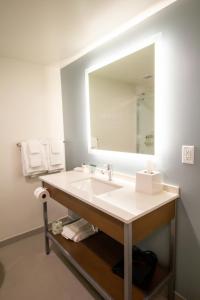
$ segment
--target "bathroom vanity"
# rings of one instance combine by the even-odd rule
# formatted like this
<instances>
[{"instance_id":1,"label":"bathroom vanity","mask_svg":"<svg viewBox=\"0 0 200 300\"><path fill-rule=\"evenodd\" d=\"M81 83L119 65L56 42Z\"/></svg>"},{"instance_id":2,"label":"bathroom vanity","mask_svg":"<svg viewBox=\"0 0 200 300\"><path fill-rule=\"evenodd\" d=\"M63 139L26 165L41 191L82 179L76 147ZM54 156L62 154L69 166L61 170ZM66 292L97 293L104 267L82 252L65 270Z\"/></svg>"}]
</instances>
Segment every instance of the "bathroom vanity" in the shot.
<instances>
[{"instance_id":1,"label":"bathroom vanity","mask_svg":"<svg viewBox=\"0 0 200 300\"><path fill-rule=\"evenodd\" d=\"M164 185L162 193L150 195L135 192L135 184L134 179L128 176L114 176L111 183L102 175L96 176L92 176L83 172L70 171L40 177L43 185L50 192L50 197L72 211L84 218L90 223L95 225L100 229L99 233L81 242L77 243L66 239L60 235L53 235L48 225L47 202L43 202L43 208L45 228L45 237L46 253L48 254L50 250L49 245L49 239L58 246L66 257L74 266L93 286L105 299L116 299L135 300L150 299L162 285L169 283L169 299L173 299L175 272L175 231L176 209L176 201L179 197L179 191L178 187ZM144 239L156 230L166 224L170 224L170 264L168 268L164 268L158 264L154 277L148 290L144 291L133 285L132 284L132 246ZM124 280L112 272L112 267L121 259L124 254L124 264L125 276Z\"/></svg>"}]
</instances>

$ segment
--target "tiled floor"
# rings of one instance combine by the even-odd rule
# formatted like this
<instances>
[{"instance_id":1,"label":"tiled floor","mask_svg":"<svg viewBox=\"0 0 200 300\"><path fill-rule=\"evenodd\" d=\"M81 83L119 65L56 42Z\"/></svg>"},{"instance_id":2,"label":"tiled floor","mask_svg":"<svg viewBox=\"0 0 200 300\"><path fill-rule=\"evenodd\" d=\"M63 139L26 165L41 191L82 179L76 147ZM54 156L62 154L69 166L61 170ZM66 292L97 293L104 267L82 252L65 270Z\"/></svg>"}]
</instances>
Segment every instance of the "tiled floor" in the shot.
<instances>
[{"instance_id":1,"label":"tiled floor","mask_svg":"<svg viewBox=\"0 0 200 300\"><path fill-rule=\"evenodd\" d=\"M37 234L4 247L0 249L0 299L3 300L53 300L57 299L62 300L91 300L93 299L100 300L101 298L93 289L67 262L63 263L63 260L52 251L48 256L45 255L43 245L43 234ZM162 296L158 296L155 300L167 300Z\"/></svg>"}]
</instances>

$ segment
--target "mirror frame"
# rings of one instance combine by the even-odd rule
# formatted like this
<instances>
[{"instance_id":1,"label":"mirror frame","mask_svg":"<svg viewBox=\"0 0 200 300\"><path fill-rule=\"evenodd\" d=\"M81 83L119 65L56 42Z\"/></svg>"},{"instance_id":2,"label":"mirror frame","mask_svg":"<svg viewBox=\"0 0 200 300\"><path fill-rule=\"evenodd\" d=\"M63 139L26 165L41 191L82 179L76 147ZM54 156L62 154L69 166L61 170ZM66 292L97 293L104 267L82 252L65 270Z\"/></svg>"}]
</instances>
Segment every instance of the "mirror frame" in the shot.
<instances>
[{"instance_id":1,"label":"mirror frame","mask_svg":"<svg viewBox=\"0 0 200 300\"><path fill-rule=\"evenodd\" d=\"M87 137L88 153L101 155L106 153L113 154L118 153L126 155L130 155L132 156L137 155L149 157L154 157L156 154L156 135L157 137L156 130L157 110L158 86L157 81L158 83L158 79L159 57L158 59L159 54L159 50L161 37L161 33L158 33L150 38L143 41L127 48L118 53L113 55L97 64L90 67L85 70L85 81L86 101L87 119L86 117L87 123ZM89 75L93 72L123 58L140 50L151 45L154 44L155 54L155 58L154 67L155 71L154 86L154 139L154 154L146 154L130 152L123 152L110 150L94 149L91 146L91 134L90 111L90 107L89 84Z\"/></svg>"}]
</instances>

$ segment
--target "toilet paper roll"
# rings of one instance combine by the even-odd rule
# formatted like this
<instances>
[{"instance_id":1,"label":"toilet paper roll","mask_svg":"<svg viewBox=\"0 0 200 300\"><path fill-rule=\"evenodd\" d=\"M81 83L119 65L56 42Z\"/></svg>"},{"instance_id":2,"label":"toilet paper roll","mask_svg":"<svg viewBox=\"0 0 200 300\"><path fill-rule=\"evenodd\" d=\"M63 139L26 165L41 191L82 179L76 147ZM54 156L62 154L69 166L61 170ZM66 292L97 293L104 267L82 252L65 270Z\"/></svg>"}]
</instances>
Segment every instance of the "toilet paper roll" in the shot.
<instances>
[{"instance_id":1,"label":"toilet paper roll","mask_svg":"<svg viewBox=\"0 0 200 300\"><path fill-rule=\"evenodd\" d=\"M34 192L34 197L35 195L36 199L39 199L42 203L47 201L50 196L48 191L47 189L42 187L37 187L39 188L36 188Z\"/></svg>"}]
</instances>

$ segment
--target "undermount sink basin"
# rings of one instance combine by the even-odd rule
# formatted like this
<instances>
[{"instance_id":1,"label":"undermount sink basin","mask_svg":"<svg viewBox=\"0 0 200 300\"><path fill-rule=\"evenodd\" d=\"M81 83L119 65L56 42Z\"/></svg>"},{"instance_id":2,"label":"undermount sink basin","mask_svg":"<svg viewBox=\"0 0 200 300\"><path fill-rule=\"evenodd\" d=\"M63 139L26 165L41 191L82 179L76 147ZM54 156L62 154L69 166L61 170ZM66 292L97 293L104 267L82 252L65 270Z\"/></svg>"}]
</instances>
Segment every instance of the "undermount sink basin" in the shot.
<instances>
[{"instance_id":1,"label":"undermount sink basin","mask_svg":"<svg viewBox=\"0 0 200 300\"><path fill-rule=\"evenodd\" d=\"M105 182L95 178L89 178L81 180L71 183L72 186L82 191L90 193L90 194L99 195L115 190L121 188L121 186L109 182Z\"/></svg>"}]
</instances>

